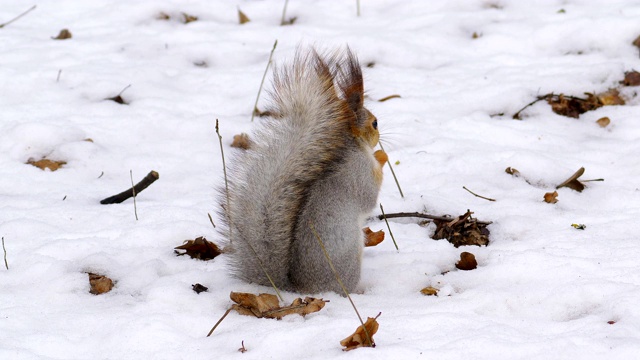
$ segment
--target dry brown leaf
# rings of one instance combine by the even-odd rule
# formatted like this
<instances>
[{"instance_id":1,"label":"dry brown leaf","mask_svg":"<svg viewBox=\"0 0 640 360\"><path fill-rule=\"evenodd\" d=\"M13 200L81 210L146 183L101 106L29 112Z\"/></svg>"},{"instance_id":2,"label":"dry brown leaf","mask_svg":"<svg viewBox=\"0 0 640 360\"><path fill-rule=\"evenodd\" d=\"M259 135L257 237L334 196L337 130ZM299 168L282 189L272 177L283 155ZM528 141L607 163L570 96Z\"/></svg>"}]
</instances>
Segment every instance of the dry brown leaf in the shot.
<instances>
[{"instance_id":1,"label":"dry brown leaf","mask_svg":"<svg viewBox=\"0 0 640 360\"><path fill-rule=\"evenodd\" d=\"M248 22L250 22L250 20L246 14L244 14L238 7L238 12L239 22L240 24L244 24Z\"/></svg>"},{"instance_id":2,"label":"dry brown leaf","mask_svg":"<svg viewBox=\"0 0 640 360\"><path fill-rule=\"evenodd\" d=\"M160 12L156 17L157 20L163 20L165 21L170 19L170 15L164 12Z\"/></svg>"},{"instance_id":3,"label":"dry brown leaf","mask_svg":"<svg viewBox=\"0 0 640 360\"><path fill-rule=\"evenodd\" d=\"M231 292L230 297L236 304L232 305L232 309L243 315L249 315L261 318L271 318L280 319L286 315L297 314L302 316L319 311L324 307L327 301L322 299L307 297L303 300L297 297L289 306L280 307L277 296L270 294L262 294L256 295L248 293L243 293Z\"/></svg>"},{"instance_id":4,"label":"dry brown leaf","mask_svg":"<svg viewBox=\"0 0 640 360\"><path fill-rule=\"evenodd\" d=\"M189 24L187 23L193 22L198 20L198 17L196 16L190 15L186 13L182 12L183 18L183 23L185 24Z\"/></svg>"},{"instance_id":5,"label":"dry brown leaf","mask_svg":"<svg viewBox=\"0 0 640 360\"><path fill-rule=\"evenodd\" d=\"M369 227L365 227L363 231L365 235L365 246L368 247L376 246L384 240L385 234L382 230L375 232L373 232Z\"/></svg>"},{"instance_id":6,"label":"dry brown leaf","mask_svg":"<svg viewBox=\"0 0 640 360\"><path fill-rule=\"evenodd\" d=\"M468 210L465 214L449 220L434 219L433 221L436 225L436 229L432 238L437 240L440 239L446 239L456 247L464 245L475 245L480 246L489 244L489 236L490 232L487 228L487 224L477 222L477 219L471 217L472 212Z\"/></svg>"},{"instance_id":7,"label":"dry brown leaf","mask_svg":"<svg viewBox=\"0 0 640 360\"><path fill-rule=\"evenodd\" d=\"M549 192L544 194L544 201L548 203L554 204L558 202L557 198L558 194L557 191L552 192L554 193Z\"/></svg>"},{"instance_id":8,"label":"dry brown leaf","mask_svg":"<svg viewBox=\"0 0 640 360\"><path fill-rule=\"evenodd\" d=\"M462 252L460 255L460 259L455 265L457 269L464 270L472 270L477 268L477 262L474 255L472 253L466 252Z\"/></svg>"},{"instance_id":9,"label":"dry brown leaf","mask_svg":"<svg viewBox=\"0 0 640 360\"><path fill-rule=\"evenodd\" d=\"M89 277L90 287L90 293L96 295L102 294L110 291L113 287L113 281L109 278L105 276L97 274L92 273L88 273Z\"/></svg>"},{"instance_id":10,"label":"dry brown leaf","mask_svg":"<svg viewBox=\"0 0 640 360\"><path fill-rule=\"evenodd\" d=\"M104 99L106 100L110 100L120 104L126 105L130 104L122 98L121 95L116 95L116 96Z\"/></svg>"},{"instance_id":11,"label":"dry brown leaf","mask_svg":"<svg viewBox=\"0 0 640 360\"><path fill-rule=\"evenodd\" d=\"M625 77L623 81L621 81L622 84L626 86L639 86L640 84L640 72L633 70L634 71L627 72L625 73Z\"/></svg>"},{"instance_id":12,"label":"dry brown leaf","mask_svg":"<svg viewBox=\"0 0 640 360\"><path fill-rule=\"evenodd\" d=\"M603 117L599 119L596 122L599 126L604 128L610 124L610 119L607 117Z\"/></svg>"},{"instance_id":13,"label":"dry brown leaf","mask_svg":"<svg viewBox=\"0 0 640 360\"><path fill-rule=\"evenodd\" d=\"M44 158L43 159L36 161L33 159L29 159L26 164L29 164L39 168L43 170L48 169L51 171L56 171L67 163L64 161L56 161Z\"/></svg>"},{"instance_id":14,"label":"dry brown leaf","mask_svg":"<svg viewBox=\"0 0 640 360\"><path fill-rule=\"evenodd\" d=\"M582 167L577 171L570 177L562 183L555 188L558 189L563 187L567 187L577 191L580 192L585 188L584 184L583 184L579 181L578 180L579 177L583 175L585 171L585 167Z\"/></svg>"},{"instance_id":15,"label":"dry brown leaf","mask_svg":"<svg viewBox=\"0 0 640 360\"><path fill-rule=\"evenodd\" d=\"M242 133L238 135L234 135L233 140L231 147L247 150L251 147L251 141L247 133Z\"/></svg>"},{"instance_id":16,"label":"dry brown leaf","mask_svg":"<svg viewBox=\"0 0 640 360\"><path fill-rule=\"evenodd\" d=\"M420 290L421 293L426 296L437 296L439 290L433 287L429 286L430 287L426 287Z\"/></svg>"},{"instance_id":17,"label":"dry brown leaf","mask_svg":"<svg viewBox=\"0 0 640 360\"><path fill-rule=\"evenodd\" d=\"M633 42L632 44L640 49L640 36L638 36Z\"/></svg>"},{"instance_id":18,"label":"dry brown leaf","mask_svg":"<svg viewBox=\"0 0 640 360\"><path fill-rule=\"evenodd\" d=\"M598 100L601 104L605 106L614 105L624 105L625 103L624 99L621 98L620 95L619 91L616 89L610 89L605 92L596 95Z\"/></svg>"},{"instance_id":19,"label":"dry brown leaf","mask_svg":"<svg viewBox=\"0 0 640 360\"><path fill-rule=\"evenodd\" d=\"M375 342L372 336L378 331L379 325L376 320L380 316L380 312L375 318L368 318L363 327L361 324L354 333L341 341L340 340L340 344L345 347L342 351L349 351L361 347L376 347Z\"/></svg>"},{"instance_id":20,"label":"dry brown leaf","mask_svg":"<svg viewBox=\"0 0 640 360\"><path fill-rule=\"evenodd\" d=\"M597 109L602 106L597 97L592 94L587 93L587 98L582 98L566 96L562 94L558 95L552 95L547 97L547 102L552 106L552 111L560 115L575 118L579 118L579 115L591 110Z\"/></svg>"},{"instance_id":21,"label":"dry brown leaf","mask_svg":"<svg viewBox=\"0 0 640 360\"><path fill-rule=\"evenodd\" d=\"M519 177L520 176L520 172L516 169L511 167L507 167L505 170L506 173L511 175L515 177Z\"/></svg>"},{"instance_id":22,"label":"dry brown leaf","mask_svg":"<svg viewBox=\"0 0 640 360\"><path fill-rule=\"evenodd\" d=\"M194 284L192 286L193 291L199 294L202 292L206 292L208 291L208 287L205 286L198 283Z\"/></svg>"},{"instance_id":23,"label":"dry brown leaf","mask_svg":"<svg viewBox=\"0 0 640 360\"><path fill-rule=\"evenodd\" d=\"M203 237L199 237L194 240L185 240L183 245L173 248L179 250L184 250L186 251L183 253L176 251L177 256L188 255L192 258L203 260L209 260L214 258L221 254L221 251L217 245L207 240Z\"/></svg>"},{"instance_id":24,"label":"dry brown leaf","mask_svg":"<svg viewBox=\"0 0 640 360\"><path fill-rule=\"evenodd\" d=\"M56 37L52 37L52 39L59 40L63 40L72 38L72 36L71 32L67 29L62 29Z\"/></svg>"}]
</instances>

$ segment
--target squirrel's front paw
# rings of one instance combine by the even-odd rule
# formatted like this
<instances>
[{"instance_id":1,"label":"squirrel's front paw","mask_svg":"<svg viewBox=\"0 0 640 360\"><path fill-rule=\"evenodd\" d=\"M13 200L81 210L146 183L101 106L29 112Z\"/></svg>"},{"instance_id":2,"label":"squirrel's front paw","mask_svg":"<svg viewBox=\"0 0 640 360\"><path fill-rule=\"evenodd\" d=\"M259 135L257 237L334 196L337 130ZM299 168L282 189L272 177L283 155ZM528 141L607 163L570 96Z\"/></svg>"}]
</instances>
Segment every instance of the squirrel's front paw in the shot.
<instances>
[{"instance_id":1,"label":"squirrel's front paw","mask_svg":"<svg viewBox=\"0 0 640 360\"><path fill-rule=\"evenodd\" d=\"M388 162L388 155L382 150L378 150L373 153L375 158L379 163L383 167L385 163Z\"/></svg>"}]
</instances>

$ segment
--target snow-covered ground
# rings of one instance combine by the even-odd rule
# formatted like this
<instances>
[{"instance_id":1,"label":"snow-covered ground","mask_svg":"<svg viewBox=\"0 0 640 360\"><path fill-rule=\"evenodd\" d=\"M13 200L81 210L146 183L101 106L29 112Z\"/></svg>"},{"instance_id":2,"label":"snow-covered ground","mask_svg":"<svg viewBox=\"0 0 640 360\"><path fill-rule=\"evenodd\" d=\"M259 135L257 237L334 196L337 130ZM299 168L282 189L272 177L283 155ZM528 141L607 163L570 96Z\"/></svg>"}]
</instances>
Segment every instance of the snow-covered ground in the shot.
<instances>
[{"instance_id":1,"label":"snow-covered ground","mask_svg":"<svg viewBox=\"0 0 640 360\"><path fill-rule=\"evenodd\" d=\"M547 0L361 1L361 16L357 18L355 1L289 1L287 17L298 17L292 26L279 26L284 1L138 1L4 0L0 6L0 22L5 22L37 3L37 9L0 30L0 234L4 239L9 269L0 261L0 359L322 359L336 357L355 359L640 359L640 163L640 101L637 87L620 87L625 71L640 69L639 50L631 44L640 34L640 5L637 1ZM461 248L430 239L435 225L420 227L417 219L390 220L400 251L396 251L389 237L377 247L364 249L363 277L357 294L351 295L363 317L381 313L375 347L343 353L338 342L360 325L347 299L334 293L315 294L331 301L323 310L303 318L293 314L279 321L230 314L211 337L204 336L230 305L230 291L267 292L271 289L244 283L228 276L224 255L207 262L174 256L173 247L198 236L219 240L206 214L216 215L215 190L223 184L221 158L214 122L219 119L226 154L234 134L250 131L253 105L269 53L276 39L275 63L286 63L300 43L330 49L348 44L368 66L364 70L370 108L379 118L385 146L406 197L401 199L387 168L380 198L386 212L413 211L458 215L470 208L480 220L492 221L490 246ZM510 117L535 97L553 92L576 96L600 92L619 86L627 105L602 107L574 119L556 115L544 100L525 110L521 122ZM136 182L153 169L161 178L136 198L138 222L131 199L120 205L100 205L99 201L131 186L130 169ZM559 188L558 204L543 203L543 196L583 165L586 179L604 178L605 182L590 182L583 192ZM117 282L110 294L90 295L87 271L106 275ZM44 171L24 163L44 157L68 162L60 171ZM458 271L454 266L462 250L474 253L480 265L473 271ZM127 86L124 106L105 99L116 95ZM51 40L65 27L73 34L70 40ZM441 289L438 297L420 294L426 285ZM237 6L252 20L239 26ZM190 287L199 282L210 289L198 295ZM370 220L369 227L387 231L383 221ZM472 196L463 187L498 201L492 202ZM595 121L607 115L612 122L603 129ZM518 179L503 172L509 166L523 174ZM181 12L199 19L184 25ZM385 102L374 101L394 93L402 96ZM573 229L572 223L586 224L586 230ZM285 293L287 303L300 294ZM243 340L248 352L238 352ZM171 18L158 20L160 12Z\"/></svg>"}]
</instances>

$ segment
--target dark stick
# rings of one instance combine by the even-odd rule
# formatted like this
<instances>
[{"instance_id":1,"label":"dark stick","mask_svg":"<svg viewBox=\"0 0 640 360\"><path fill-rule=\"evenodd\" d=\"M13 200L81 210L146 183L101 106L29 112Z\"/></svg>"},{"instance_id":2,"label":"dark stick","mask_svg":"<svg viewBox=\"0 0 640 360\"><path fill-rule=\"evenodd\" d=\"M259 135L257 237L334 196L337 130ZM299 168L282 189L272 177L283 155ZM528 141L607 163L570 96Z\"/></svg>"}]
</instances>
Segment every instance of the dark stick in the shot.
<instances>
[{"instance_id":1,"label":"dark stick","mask_svg":"<svg viewBox=\"0 0 640 360\"><path fill-rule=\"evenodd\" d=\"M9 270L7 259L7 254L5 246L4 237L2 237L2 245L4 253L4 261L6 269Z\"/></svg>"},{"instance_id":2,"label":"dark stick","mask_svg":"<svg viewBox=\"0 0 640 360\"><path fill-rule=\"evenodd\" d=\"M156 171L152 171L141 180L141 181L131 188L122 192L118 194L104 199L99 202L102 204L110 204L121 203L126 200L141 192L149 186L154 182L159 179L159 175Z\"/></svg>"},{"instance_id":3,"label":"dark stick","mask_svg":"<svg viewBox=\"0 0 640 360\"><path fill-rule=\"evenodd\" d=\"M437 220L448 221L455 220L456 218L448 216L438 216L426 214L416 212L410 213L402 212L400 213L388 213L384 215L379 215L376 217L380 220L383 220L385 218L389 219L394 218L398 218L413 217L429 219L433 220ZM493 222L487 222L476 220L477 224L483 224L487 225Z\"/></svg>"},{"instance_id":4,"label":"dark stick","mask_svg":"<svg viewBox=\"0 0 640 360\"><path fill-rule=\"evenodd\" d=\"M24 12L13 19L12 19L7 22L0 24L0 28L2 28L12 23L20 18L24 16L36 8L36 5L33 5L32 7Z\"/></svg>"},{"instance_id":5,"label":"dark stick","mask_svg":"<svg viewBox=\"0 0 640 360\"><path fill-rule=\"evenodd\" d=\"M490 201L495 202L496 200L491 198L485 197L477 194L473 192L464 186L463 185L463 189L464 189L473 195L479 198L481 198Z\"/></svg>"},{"instance_id":6,"label":"dark stick","mask_svg":"<svg viewBox=\"0 0 640 360\"><path fill-rule=\"evenodd\" d=\"M542 100L544 100L554 95L552 94L548 94L546 95L537 97L537 99L533 101L526 105L516 113L514 114L512 118L517 120L521 120L520 115L520 113L529 107L533 105Z\"/></svg>"}]
</instances>

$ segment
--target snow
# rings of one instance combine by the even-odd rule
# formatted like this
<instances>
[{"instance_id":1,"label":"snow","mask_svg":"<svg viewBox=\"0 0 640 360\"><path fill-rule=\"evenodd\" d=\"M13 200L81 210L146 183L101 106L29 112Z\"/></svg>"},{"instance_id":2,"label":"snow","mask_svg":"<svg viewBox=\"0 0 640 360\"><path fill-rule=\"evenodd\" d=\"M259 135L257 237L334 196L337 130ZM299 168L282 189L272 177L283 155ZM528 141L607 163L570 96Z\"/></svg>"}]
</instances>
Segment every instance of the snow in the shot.
<instances>
[{"instance_id":1,"label":"snow","mask_svg":"<svg viewBox=\"0 0 640 360\"><path fill-rule=\"evenodd\" d=\"M283 1L169 1L159 2L40 0L35 10L0 30L0 77L3 82L0 104L0 235L4 238L9 269L0 263L0 359L205 359L214 358L274 359L308 358L427 359L633 359L640 355L640 237L640 169L636 155L640 150L640 101L635 87L620 88L627 105L603 107L574 119L556 115L542 101L525 110L521 122L510 117L534 98L551 92L579 96L619 86L625 71L640 68L639 50L630 44L640 33L640 6L636 1L552 0L529 2L514 0L417 1L413 2L362 1L360 18L353 1L290 1L287 14L298 18L292 26L279 26ZM401 199L388 169L379 199L387 212L417 211L458 216L470 208L479 220L493 221L489 246L460 248L430 238L435 226L419 227L417 219L389 220L400 250L396 251L383 222L371 219L369 227L387 232L386 242L364 251L363 278L353 299L363 317L380 314L376 348L342 352L338 342L360 325L347 299L335 293L314 294L331 300L323 310L303 318L295 315L276 321L230 314L210 338L205 335L230 305L229 292L271 292L269 288L244 283L228 276L224 255L207 262L174 256L173 247L199 236L219 240L206 214L216 215L215 193L224 182L215 122L219 118L225 153L237 151L229 147L233 135L252 130L251 111L269 53L276 39L275 63L287 63L300 43L328 49L348 44L368 66L364 70L370 108L378 117L384 142L406 198ZM99 205L99 200L128 188L150 171L157 170L161 178L136 198L137 222L131 199L119 205ZM556 205L543 202L543 196L583 165L586 170L583 179L604 178L605 182L590 182L582 193L562 187ZM103 273L117 282L111 293L90 295L87 272ZM17 0L5 0L0 8L0 21L7 21L33 5ZM43 171L24 162L44 157L68 162L60 171ZM473 271L458 271L454 265L463 250L474 253L480 266ZM441 289L437 297L425 297L418 291L428 285ZM63 27L72 31L73 39L51 40ZM245 25L237 24L237 6L252 20ZM129 85L122 95L129 105L107 101ZM462 186L498 201L492 202L471 196ZM182 24L181 12L200 17L198 21ZM198 295L190 287L199 282L210 289ZM510 165L523 175L516 179L503 171ZM607 115L612 122L604 129L594 122ZM374 101L394 93L402 96L385 102ZM160 11L172 16L168 21L156 19ZM574 230L572 223L586 224L586 230ZM285 293L287 303L301 294ZM243 340L248 352L238 352ZM265 108L264 92L258 107Z\"/></svg>"}]
</instances>

